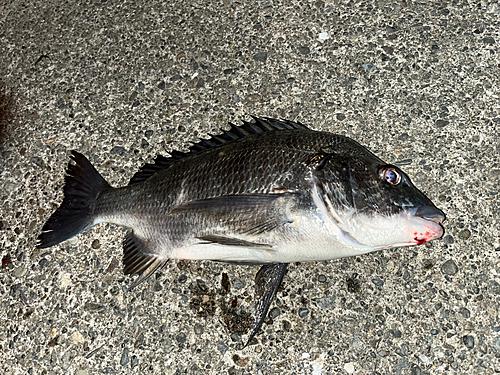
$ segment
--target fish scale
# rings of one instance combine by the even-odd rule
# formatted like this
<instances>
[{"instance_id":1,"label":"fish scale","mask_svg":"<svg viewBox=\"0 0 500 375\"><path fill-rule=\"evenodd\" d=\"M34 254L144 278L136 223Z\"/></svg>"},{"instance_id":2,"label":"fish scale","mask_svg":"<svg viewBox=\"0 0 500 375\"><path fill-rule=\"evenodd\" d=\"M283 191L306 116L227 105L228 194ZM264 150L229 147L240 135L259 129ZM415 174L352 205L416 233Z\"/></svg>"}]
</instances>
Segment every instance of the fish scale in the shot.
<instances>
[{"instance_id":1,"label":"fish scale","mask_svg":"<svg viewBox=\"0 0 500 375\"><path fill-rule=\"evenodd\" d=\"M442 237L444 214L412 184L408 176L398 168L386 163L350 138L325 132L314 131L300 123L255 117L253 122L246 122L192 145L188 152L172 151L170 158L158 156L153 164L146 164L136 173L127 186L112 188L82 154L74 151L65 179L64 200L42 228L38 246L43 248L55 245L99 223L106 222L131 228L124 241L124 273L139 275L129 289L144 281L171 259L211 260L243 264L263 264L256 278L256 318L247 343L251 342L260 328L286 272L288 262L327 260L363 254L386 248L418 245Z\"/></svg>"}]
</instances>

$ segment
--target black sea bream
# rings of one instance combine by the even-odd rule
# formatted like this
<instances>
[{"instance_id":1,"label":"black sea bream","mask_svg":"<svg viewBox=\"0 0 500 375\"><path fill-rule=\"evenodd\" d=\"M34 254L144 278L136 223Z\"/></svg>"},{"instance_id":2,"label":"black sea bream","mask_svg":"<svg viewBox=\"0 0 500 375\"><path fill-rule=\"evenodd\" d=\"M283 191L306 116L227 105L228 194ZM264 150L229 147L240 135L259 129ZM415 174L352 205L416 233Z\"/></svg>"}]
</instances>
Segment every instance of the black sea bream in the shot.
<instances>
[{"instance_id":1,"label":"black sea bream","mask_svg":"<svg viewBox=\"0 0 500 375\"><path fill-rule=\"evenodd\" d=\"M444 215L429 199L416 188L399 168L384 162L352 139L326 132L313 131L300 123L263 118L248 122L195 144L185 153L174 151L168 159L159 155L154 164L146 164L131 180L128 186L113 189L82 154L73 151L65 182L63 202L43 227L38 246L43 249L57 244L103 221L131 228L124 242L124 273L140 275L135 284L144 280L171 259L209 260L262 266L256 277L256 316L254 326L249 336L249 342L260 328L290 262L317 261L359 255L381 249L416 245L442 237Z\"/></svg>"}]
</instances>

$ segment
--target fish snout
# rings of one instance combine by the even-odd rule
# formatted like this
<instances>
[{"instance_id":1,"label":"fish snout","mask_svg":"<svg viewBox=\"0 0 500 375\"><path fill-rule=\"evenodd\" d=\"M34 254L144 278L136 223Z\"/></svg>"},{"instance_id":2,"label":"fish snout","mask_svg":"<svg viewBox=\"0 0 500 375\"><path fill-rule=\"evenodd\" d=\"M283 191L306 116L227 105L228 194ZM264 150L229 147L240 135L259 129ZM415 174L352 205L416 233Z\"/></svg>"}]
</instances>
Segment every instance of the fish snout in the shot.
<instances>
[{"instance_id":1,"label":"fish snout","mask_svg":"<svg viewBox=\"0 0 500 375\"><path fill-rule=\"evenodd\" d=\"M445 219L446 218L444 213L440 210L435 207L431 206L420 206L415 213L415 216L434 222L438 224L442 223Z\"/></svg>"}]
</instances>

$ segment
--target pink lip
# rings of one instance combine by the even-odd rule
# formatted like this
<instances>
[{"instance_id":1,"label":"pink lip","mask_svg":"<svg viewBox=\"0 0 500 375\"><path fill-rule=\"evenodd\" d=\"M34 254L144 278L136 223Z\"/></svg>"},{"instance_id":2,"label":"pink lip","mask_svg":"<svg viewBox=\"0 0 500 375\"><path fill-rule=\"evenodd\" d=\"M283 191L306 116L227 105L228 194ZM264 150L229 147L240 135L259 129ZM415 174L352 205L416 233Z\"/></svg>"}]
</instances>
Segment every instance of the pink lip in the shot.
<instances>
[{"instance_id":1,"label":"pink lip","mask_svg":"<svg viewBox=\"0 0 500 375\"><path fill-rule=\"evenodd\" d=\"M413 234L415 243L418 245L442 237L444 231L441 225L433 221L423 219L419 219L424 222L425 229L420 231L415 231Z\"/></svg>"}]
</instances>

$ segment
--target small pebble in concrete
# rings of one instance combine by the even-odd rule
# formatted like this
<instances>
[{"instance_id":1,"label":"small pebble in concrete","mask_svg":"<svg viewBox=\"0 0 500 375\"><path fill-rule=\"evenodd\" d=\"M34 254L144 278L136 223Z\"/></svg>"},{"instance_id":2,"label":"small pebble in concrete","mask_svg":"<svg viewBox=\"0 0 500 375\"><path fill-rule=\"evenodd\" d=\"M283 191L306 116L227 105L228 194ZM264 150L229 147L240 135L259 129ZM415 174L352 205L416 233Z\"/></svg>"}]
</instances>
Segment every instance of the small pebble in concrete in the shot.
<instances>
[{"instance_id":1,"label":"small pebble in concrete","mask_svg":"<svg viewBox=\"0 0 500 375\"><path fill-rule=\"evenodd\" d=\"M280 315L281 311L278 307L275 307L270 310L269 315L272 319L274 319Z\"/></svg>"},{"instance_id":2,"label":"small pebble in concrete","mask_svg":"<svg viewBox=\"0 0 500 375\"><path fill-rule=\"evenodd\" d=\"M124 366L128 364L129 360L129 350L128 348L124 348L120 361L120 365Z\"/></svg>"},{"instance_id":3,"label":"small pebble in concrete","mask_svg":"<svg viewBox=\"0 0 500 375\"><path fill-rule=\"evenodd\" d=\"M467 335L462 337L462 341L466 348L471 349L475 348L474 347L474 337L470 335Z\"/></svg>"},{"instance_id":4,"label":"small pebble in concrete","mask_svg":"<svg viewBox=\"0 0 500 375\"><path fill-rule=\"evenodd\" d=\"M26 274L27 270L23 267L19 267L14 270L14 277L19 278L21 278Z\"/></svg>"},{"instance_id":5,"label":"small pebble in concrete","mask_svg":"<svg viewBox=\"0 0 500 375\"><path fill-rule=\"evenodd\" d=\"M458 267L454 261L450 259L451 260L449 260L442 264L441 269L442 273L446 275L453 275L457 274L458 270L459 270Z\"/></svg>"},{"instance_id":6,"label":"small pebble in concrete","mask_svg":"<svg viewBox=\"0 0 500 375\"><path fill-rule=\"evenodd\" d=\"M320 34L319 32L318 38L321 42L322 41L330 39L330 36L328 32L321 32Z\"/></svg>"},{"instance_id":7,"label":"small pebble in concrete","mask_svg":"<svg viewBox=\"0 0 500 375\"><path fill-rule=\"evenodd\" d=\"M201 335L204 331L203 327L200 323L196 323L194 327L194 331L197 335Z\"/></svg>"},{"instance_id":8,"label":"small pebble in concrete","mask_svg":"<svg viewBox=\"0 0 500 375\"><path fill-rule=\"evenodd\" d=\"M176 341L180 344L184 344L182 343L186 342L187 338L186 334L185 334L181 332L182 333L179 333L176 337Z\"/></svg>"},{"instance_id":9,"label":"small pebble in concrete","mask_svg":"<svg viewBox=\"0 0 500 375\"><path fill-rule=\"evenodd\" d=\"M353 363L346 363L344 366L344 370L349 374L353 374L355 371L355 367Z\"/></svg>"},{"instance_id":10,"label":"small pebble in concrete","mask_svg":"<svg viewBox=\"0 0 500 375\"><path fill-rule=\"evenodd\" d=\"M437 128L442 128L448 125L449 123L449 121L447 120L440 119L436 121L435 124Z\"/></svg>"},{"instance_id":11,"label":"small pebble in concrete","mask_svg":"<svg viewBox=\"0 0 500 375\"><path fill-rule=\"evenodd\" d=\"M398 373L399 372L404 368L408 367L409 363L408 360L405 359L399 363L397 364L399 365L396 365L395 369Z\"/></svg>"},{"instance_id":12,"label":"small pebble in concrete","mask_svg":"<svg viewBox=\"0 0 500 375\"><path fill-rule=\"evenodd\" d=\"M364 69L371 72L375 70L375 65L371 63L366 63L362 65Z\"/></svg>"},{"instance_id":13,"label":"small pebble in concrete","mask_svg":"<svg viewBox=\"0 0 500 375\"><path fill-rule=\"evenodd\" d=\"M224 342L220 341L217 344L217 350L223 355L225 354L228 349L228 347Z\"/></svg>"},{"instance_id":14,"label":"small pebble in concrete","mask_svg":"<svg viewBox=\"0 0 500 375\"><path fill-rule=\"evenodd\" d=\"M310 51L309 47L305 46L301 46L299 47L298 48L299 52L304 55L308 55L310 52Z\"/></svg>"},{"instance_id":15,"label":"small pebble in concrete","mask_svg":"<svg viewBox=\"0 0 500 375\"><path fill-rule=\"evenodd\" d=\"M301 318L305 318L309 313L309 310L306 308L299 308L298 314Z\"/></svg>"},{"instance_id":16,"label":"small pebble in concrete","mask_svg":"<svg viewBox=\"0 0 500 375\"><path fill-rule=\"evenodd\" d=\"M317 303L319 307L325 310L329 310L333 308L334 307L334 303L336 299L335 295L330 297L325 297L316 299L316 303Z\"/></svg>"},{"instance_id":17,"label":"small pebble in concrete","mask_svg":"<svg viewBox=\"0 0 500 375\"><path fill-rule=\"evenodd\" d=\"M470 238L471 234L470 230L466 229L465 229L461 231L460 231L458 235L459 238L464 240Z\"/></svg>"},{"instance_id":18,"label":"small pebble in concrete","mask_svg":"<svg viewBox=\"0 0 500 375\"><path fill-rule=\"evenodd\" d=\"M137 366L138 366L139 362L139 358L138 360L137 356L133 355L131 358L131 368L133 368Z\"/></svg>"},{"instance_id":19,"label":"small pebble in concrete","mask_svg":"<svg viewBox=\"0 0 500 375\"><path fill-rule=\"evenodd\" d=\"M242 341L242 334L240 332L236 332L232 334L231 335L230 337L233 342L237 342Z\"/></svg>"},{"instance_id":20,"label":"small pebble in concrete","mask_svg":"<svg viewBox=\"0 0 500 375\"><path fill-rule=\"evenodd\" d=\"M78 344L80 344L84 342L85 341L83 336L80 331L75 331L74 333L73 331L72 337L71 335L73 343Z\"/></svg>"},{"instance_id":21,"label":"small pebble in concrete","mask_svg":"<svg viewBox=\"0 0 500 375\"><path fill-rule=\"evenodd\" d=\"M268 55L268 53L266 52L259 52L253 56L254 60L260 62L266 62Z\"/></svg>"},{"instance_id":22,"label":"small pebble in concrete","mask_svg":"<svg viewBox=\"0 0 500 375\"><path fill-rule=\"evenodd\" d=\"M463 307L461 307L459 311L462 316L466 319L470 318L470 312L467 308Z\"/></svg>"},{"instance_id":23,"label":"small pebble in concrete","mask_svg":"<svg viewBox=\"0 0 500 375\"><path fill-rule=\"evenodd\" d=\"M449 235L447 235L443 237L443 241L447 244L452 244L454 243L454 239L453 236Z\"/></svg>"},{"instance_id":24,"label":"small pebble in concrete","mask_svg":"<svg viewBox=\"0 0 500 375\"><path fill-rule=\"evenodd\" d=\"M234 280L233 287L238 290L245 288L246 284L245 280L239 279L238 278Z\"/></svg>"},{"instance_id":25,"label":"small pebble in concrete","mask_svg":"<svg viewBox=\"0 0 500 375\"><path fill-rule=\"evenodd\" d=\"M427 356L422 354L423 355L418 355L418 358L426 365L430 364L430 360Z\"/></svg>"}]
</instances>

